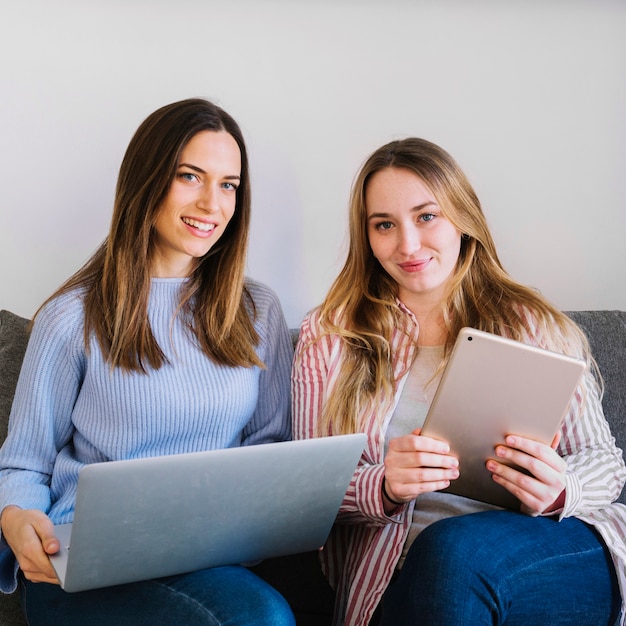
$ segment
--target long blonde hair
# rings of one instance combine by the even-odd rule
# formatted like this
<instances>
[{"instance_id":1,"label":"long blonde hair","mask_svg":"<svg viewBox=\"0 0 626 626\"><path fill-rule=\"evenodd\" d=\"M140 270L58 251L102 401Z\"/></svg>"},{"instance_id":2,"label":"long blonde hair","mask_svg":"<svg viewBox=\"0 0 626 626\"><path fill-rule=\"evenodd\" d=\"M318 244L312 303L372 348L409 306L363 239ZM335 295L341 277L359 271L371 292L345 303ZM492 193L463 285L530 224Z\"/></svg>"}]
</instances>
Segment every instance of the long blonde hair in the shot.
<instances>
[{"instance_id":1,"label":"long blonde hair","mask_svg":"<svg viewBox=\"0 0 626 626\"><path fill-rule=\"evenodd\" d=\"M447 298L441 303L443 319L447 330L447 339L440 369L444 367L459 329L467 326L524 341L533 340L545 348L586 358L591 363L587 340L577 326L536 291L513 280L502 266L478 198L466 176L451 156L437 145L422 139L409 138L389 143L375 151L364 163L353 184L350 202L349 227L350 242L346 262L319 309L319 319L324 335L338 335L344 343L342 368L325 404L320 425L320 432L348 433L361 430L359 419L367 406L373 403L382 408L393 399L395 387L391 344L393 332L405 332L406 316L402 314L397 301L398 285L385 271L372 253L367 233L366 188L373 174L385 168L403 168L416 174L429 188L437 200L443 215L463 234L458 262L449 286Z\"/></svg>"},{"instance_id":2,"label":"long blonde hair","mask_svg":"<svg viewBox=\"0 0 626 626\"><path fill-rule=\"evenodd\" d=\"M84 291L86 348L93 333L110 365L130 371L146 372L148 366L157 369L167 361L151 330L147 312L151 281L151 262L154 249L154 226L158 212L174 178L182 150L197 133L208 130L228 132L238 144L241 155L241 177L234 214L221 238L204 257L198 259L182 293L180 307L205 354L218 364L249 367L262 364L255 351L259 338L253 324L254 303L243 286L250 216L250 184L247 153L241 130L233 118L221 108L206 100L194 98L169 104L152 113L138 128L128 146L120 168L109 235L87 263L48 299L78 288Z\"/></svg>"}]
</instances>

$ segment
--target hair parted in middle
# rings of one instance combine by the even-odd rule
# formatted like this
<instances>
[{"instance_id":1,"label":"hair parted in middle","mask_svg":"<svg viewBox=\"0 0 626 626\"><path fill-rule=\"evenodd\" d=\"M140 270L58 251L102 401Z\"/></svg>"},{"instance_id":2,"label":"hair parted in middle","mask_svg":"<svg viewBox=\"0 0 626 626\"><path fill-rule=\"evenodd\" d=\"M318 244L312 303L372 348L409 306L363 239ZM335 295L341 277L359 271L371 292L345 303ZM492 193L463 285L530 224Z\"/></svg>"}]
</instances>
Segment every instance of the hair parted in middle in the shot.
<instances>
[{"instance_id":1,"label":"hair parted in middle","mask_svg":"<svg viewBox=\"0 0 626 626\"><path fill-rule=\"evenodd\" d=\"M405 317L398 306L398 285L375 258L368 239L366 193L368 184L374 174L387 168L401 168L414 173L429 188L440 207L442 215L463 234L456 268L448 285L446 298L441 303L441 311L447 331L447 340L440 370L444 367L459 329L468 326L519 340L528 340L532 325L539 329L534 339L546 348L590 358L587 341L576 325L535 290L513 280L503 268L478 197L466 176L452 156L436 144L420 138L408 138L393 141L375 150L362 166L352 186L349 214L349 247L345 263L320 307L320 323L326 334L339 334L345 343L346 355L344 366L324 408L321 431L325 433L334 421L334 432L358 432L357 417L367 402L392 401L395 385L392 366L391 343L393 331L403 328ZM345 416L341 424L336 423L338 414ZM534 322L529 324L529 314Z\"/></svg>"},{"instance_id":2,"label":"hair parted in middle","mask_svg":"<svg viewBox=\"0 0 626 626\"><path fill-rule=\"evenodd\" d=\"M110 231L106 239L89 261L51 297L78 288L85 289L85 342L89 346L89 334L94 333L112 367L145 372L147 366L159 368L167 361L151 332L147 314L155 236L154 227L159 210L174 179L182 150L196 134L205 131L225 131L231 135L239 147L241 158L240 182L237 190L235 211L222 236L204 257L198 259L183 291L180 308L205 353L217 363L235 366L262 365L255 351L259 339L253 324L254 304L244 288L244 280L251 202L247 151L241 130L235 120L221 108L205 99L191 98L163 106L147 117L136 131L127 148L119 172Z\"/></svg>"}]
</instances>

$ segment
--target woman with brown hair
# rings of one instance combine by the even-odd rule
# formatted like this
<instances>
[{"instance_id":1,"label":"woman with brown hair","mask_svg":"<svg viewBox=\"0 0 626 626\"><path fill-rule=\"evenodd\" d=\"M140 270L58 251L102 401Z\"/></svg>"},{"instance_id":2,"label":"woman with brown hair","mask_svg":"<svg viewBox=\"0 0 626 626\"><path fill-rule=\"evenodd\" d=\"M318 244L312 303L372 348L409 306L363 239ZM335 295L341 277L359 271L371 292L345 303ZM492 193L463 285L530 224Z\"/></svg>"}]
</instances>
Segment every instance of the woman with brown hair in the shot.
<instances>
[{"instance_id":1,"label":"woman with brown hair","mask_svg":"<svg viewBox=\"0 0 626 626\"><path fill-rule=\"evenodd\" d=\"M188 99L162 107L143 121L129 144L120 169L109 236L86 264L37 311L10 415L10 433L0 452L0 589L9 593L19 583L28 624L217 624L250 625L295 623L290 609L280 594L244 567L220 567L167 578L72 594L61 591L48 557L60 548L52 526L72 521L79 468L89 463L200 451L290 439L291 434L289 388L292 348L287 327L275 293L244 276L250 213L250 188L247 154L241 131L231 116L207 100Z\"/></svg>"},{"instance_id":2,"label":"woman with brown hair","mask_svg":"<svg viewBox=\"0 0 626 626\"><path fill-rule=\"evenodd\" d=\"M292 376L294 437L301 438L365 431L369 440L322 555L323 568L336 593L335 624L366 626L381 617L384 625L537 624L612 624L618 616L626 578L626 508L615 503L626 478L624 464L602 412L598 379L587 341L576 325L534 290L514 281L503 269L476 194L454 159L438 146L421 139L409 138L380 147L366 160L353 185L350 209L350 246L345 264L322 304L303 320ZM553 445L544 444L510 433L485 463L495 480L520 500L522 513L502 510L484 503L442 492L463 470L446 443L420 435L420 430L458 332L464 325L586 359L589 367ZM515 470L509 461L527 471Z\"/></svg>"}]
</instances>

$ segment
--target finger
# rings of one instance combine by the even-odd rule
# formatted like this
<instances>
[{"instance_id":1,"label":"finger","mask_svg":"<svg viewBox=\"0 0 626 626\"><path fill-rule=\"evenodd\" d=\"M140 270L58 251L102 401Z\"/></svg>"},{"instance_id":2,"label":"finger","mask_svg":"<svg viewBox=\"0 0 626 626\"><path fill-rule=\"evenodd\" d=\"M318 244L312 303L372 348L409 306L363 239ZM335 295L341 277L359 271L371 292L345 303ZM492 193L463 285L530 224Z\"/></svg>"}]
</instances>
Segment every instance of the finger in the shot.
<instances>
[{"instance_id":1,"label":"finger","mask_svg":"<svg viewBox=\"0 0 626 626\"><path fill-rule=\"evenodd\" d=\"M457 468L459 464L458 459L452 456L439 454L420 452L389 452L385 459L385 466L390 469L393 468L401 470L412 470L418 468L431 468L444 469Z\"/></svg>"},{"instance_id":2,"label":"finger","mask_svg":"<svg viewBox=\"0 0 626 626\"><path fill-rule=\"evenodd\" d=\"M521 511L532 516L538 515L543 508L538 499L534 494L528 492L515 482L508 480L505 476L494 473L492 475L494 481L508 491L519 500Z\"/></svg>"},{"instance_id":3,"label":"finger","mask_svg":"<svg viewBox=\"0 0 626 626\"><path fill-rule=\"evenodd\" d=\"M38 539L26 542L20 555L18 560L21 568L28 579L36 582L53 581L57 579L56 574L48 556L44 549L43 544Z\"/></svg>"},{"instance_id":4,"label":"finger","mask_svg":"<svg viewBox=\"0 0 626 626\"><path fill-rule=\"evenodd\" d=\"M532 511L541 512L551 505L563 490L564 486L564 478L553 471L549 480L542 481L531 475L526 474L490 458L487 463L487 469L492 472L493 480L505 488L516 497Z\"/></svg>"},{"instance_id":5,"label":"finger","mask_svg":"<svg viewBox=\"0 0 626 626\"><path fill-rule=\"evenodd\" d=\"M27 579L36 582L43 582L58 583L56 573L49 559L42 550L40 554L32 558L23 553L18 561L21 569Z\"/></svg>"},{"instance_id":6,"label":"finger","mask_svg":"<svg viewBox=\"0 0 626 626\"><path fill-rule=\"evenodd\" d=\"M496 446L496 455L502 462L496 468L496 473L515 481L522 481L525 474L521 469L538 481L540 485L563 485L567 464L550 448L546 447L555 458L547 455L542 458L537 458L515 449L504 446ZM525 485L527 481L523 481Z\"/></svg>"},{"instance_id":7,"label":"finger","mask_svg":"<svg viewBox=\"0 0 626 626\"><path fill-rule=\"evenodd\" d=\"M425 493L433 492L443 490L450 486L450 480L437 480L429 482L411 483L396 483L392 486L390 482L386 480L386 490L391 498L397 502L407 502L415 499Z\"/></svg>"},{"instance_id":8,"label":"finger","mask_svg":"<svg viewBox=\"0 0 626 626\"><path fill-rule=\"evenodd\" d=\"M11 519L12 540L10 544L27 579L39 582L57 582L56 574L47 555L56 553L61 546L54 532L54 526L48 516L41 511L29 510L24 511L19 509Z\"/></svg>"},{"instance_id":9,"label":"finger","mask_svg":"<svg viewBox=\"0 0 626 626\"><path fill-rule=\"evenodd\" d=\"M395 438L389 441L388 450L399 452L430 452L438 454L448 454L450 450L449 445L445 442L431 438L413 434L407 435Z\"/></svg>"},{"instance_id":10,"label":"finger","mask_svg":"<svg viewBox=\"0 0 626 626\"><path fill-rule=\"evenodd\" d=\"M33 569L25 568L20 565L20 568L25 578L31 582L55 584L59 585L60 583L53 568L50 571L50 573L42 571L38 569Z\"/></svg>"},{"instance_id":11,"label":"finger","mask_svg":"<svg viewBox=\"0 0 626 626\"><path fill-rule=\"evenodd\" d=\"M458 469L417 468L400 471L386 471L385 476L385 483L388 494L392 499L405 501L413 499L422 493L444 489L449 486L451 480L458 478L459 474Z\"/></svg>"},{"instance_id":12,"label":"finger","mask_svg":"<svg viewBox=\"0 0 626 626\"><path fill-rule=\"evenodd\" d=\"M55 554L60 548L60 544L58 539L55 534L54 527L50 519L46 516L42 517L39 517L33 520L32 525L39 539L43 549L46 554Z\"/></svg>"},{"instance_id":13,"label":"finger","mask_svg":"<svg viewBox=\"0 0 626 626\"><path fill-rule=\"evenodd\" d=\"M44 550L47 555L51 555L55 554L59 551L60 547L60 543L56 536L54 534L48 535L42 538L42 545Z\"/></svg>"},{"instance_id":14,"label":"finger","mask_svg":"<svg viewBox=\"0 0 626 626\"><path fill-rule=\"evenodd\" d=\"M530 459L536 459L548 465L558 472L564 472L566 469L566 463L564 459L557 454L554 448L543 443L531 439L510 435L505 438L506 446L496 446L496 453L499 457L508 459L526 469L531 470L526 464L530 463Z\"/></svg>"}]
</instances>

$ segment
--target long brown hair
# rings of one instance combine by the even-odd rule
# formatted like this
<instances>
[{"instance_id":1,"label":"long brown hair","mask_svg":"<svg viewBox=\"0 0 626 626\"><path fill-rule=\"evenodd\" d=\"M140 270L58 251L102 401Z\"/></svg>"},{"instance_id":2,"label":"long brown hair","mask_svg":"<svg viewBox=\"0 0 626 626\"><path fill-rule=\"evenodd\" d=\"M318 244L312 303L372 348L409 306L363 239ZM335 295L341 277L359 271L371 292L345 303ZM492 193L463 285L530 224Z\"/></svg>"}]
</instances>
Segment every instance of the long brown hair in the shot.
<instances>
[{"instance_id":1,"label":"long brown hair","mask_svg":"<svg viewBox=\"0 0 626 626\"><path fill-rule=\"evenodd\" d=\"M395 387L391 349L392 334L399 329L402 333L406 318L400 311L397 300L398 286L372 254L367 232L366 188L373 174L385 168L403 168L416 174L429 188L437 200L443 214L462 234L460 254L445 300L440 304L447 331L447 340L440 369L444 367L459 329L468 326L520 340L533 340L546 348L583 357L591 362L586 338L576 325L535 290L514 281L503 269L478 198L467 178L453 158L439 146L418 137L390 142L376 150L364 163L353 184L350 203L349 226L350 243L346 261L320 308L320 322L325 335L338 334L345 346L342 368L325 405L319 432L327 433L331 423L333 432L354 432L360 429L359 419L366 405L375 402L379 406L392 401Z\"/></svg>"},{"instance_id":2,"label":"long brown hair","mask_svg":"<svg viewBox=\"0 0 626 626\"><path fill-rule=\"evenodd\" d=\"M147 371L147 367L160 368L167 360L152 333L147 314L151 280L150 268L154 246L154 226L157 214L174 178L182 150L197 133L204 131L226 131L236 142L241 152L241 179L238 188L234 214L222 236L204 257L196 260L196 264L182 291L180 306L205 353L216 363L232 366L262 365L255 351L259 338L253 324L254 304L244 288L244 278L251 203L247 152L241 130L233 118L221 108L204 99L192 98L166 105L148 116L135 133L128 146L119 171L110 232L105 240L87 263L55 292L51 298L74 289L84 290L85 324L85 341L88 348L91 333L95 335L110 365L130 371Z\"/></svg>"}]
</instances>

